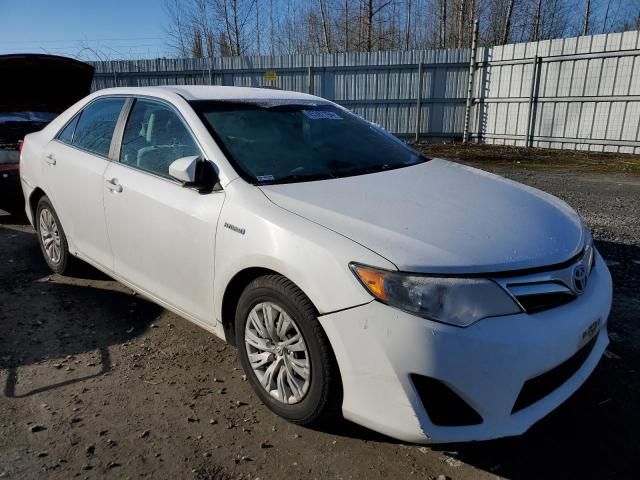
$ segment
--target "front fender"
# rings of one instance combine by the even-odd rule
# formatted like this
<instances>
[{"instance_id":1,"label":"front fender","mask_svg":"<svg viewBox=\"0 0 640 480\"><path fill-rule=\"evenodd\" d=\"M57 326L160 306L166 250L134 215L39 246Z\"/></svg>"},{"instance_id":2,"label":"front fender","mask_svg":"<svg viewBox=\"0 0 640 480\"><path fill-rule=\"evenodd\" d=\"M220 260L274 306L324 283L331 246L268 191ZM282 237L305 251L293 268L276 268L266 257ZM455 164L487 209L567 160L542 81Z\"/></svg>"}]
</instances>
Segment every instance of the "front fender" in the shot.
<instances>
[{"instance_id":1,"label":"front fender","mask_svg":"<svg viewBox=\"0 0 640 480\"><path fill-rule=\"evenodd\" d=\"M228 196L219 220L216 236L214 298L216 323L220 326L222 318L222 301L226 288L235 275L245 269L258 267L274 271L286 277L297 285L310 299L321 315L370 302L373 297L363 288L349 269L349 263L353 261L388 269L395 269L394 265L374 252L337 233L283 209L272 203L259 189L240 180L235 180L227 189Z\"/></svg>"}]
</instances>

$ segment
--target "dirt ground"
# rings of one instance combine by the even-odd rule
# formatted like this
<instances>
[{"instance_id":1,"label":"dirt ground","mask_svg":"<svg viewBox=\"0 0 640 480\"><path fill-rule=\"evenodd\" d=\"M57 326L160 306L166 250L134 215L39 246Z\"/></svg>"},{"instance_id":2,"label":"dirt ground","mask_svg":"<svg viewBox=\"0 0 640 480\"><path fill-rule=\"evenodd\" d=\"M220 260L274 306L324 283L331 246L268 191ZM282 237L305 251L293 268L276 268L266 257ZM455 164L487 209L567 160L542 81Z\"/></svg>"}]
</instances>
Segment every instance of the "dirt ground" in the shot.
<instances>
[{"instance_id":1,"label":"dirt ground","mask_svg":"<svg viewBox=\"0 0 640 480\"><path fill-rule=\"evenodd\" d=\"M640 260L640 177L635 174L636 157L568 162L558 155L533 157L525 150L518 161L518 150L482 149L475 156L472 149L450 147L424 147L428 153L455 158L556 194L577 208L594 232L598 248L609 263L614 280L614 304L610 320L611 346L591 378L571 399L521 437L488 442L425 447L403 444L344 422L315 431L294 426L271 414L256 398L242 375L235 350L205 331L147 301L88 266L73 278L49 274L32 228L19 218L0 214L0 478L125 478L248 479L303 478L320 479L435 478L442 474L452 479L499 478L637 478L640 467ZM621 162L613 167L604 165L608 162Z\"/></svg>"}]
</instances>

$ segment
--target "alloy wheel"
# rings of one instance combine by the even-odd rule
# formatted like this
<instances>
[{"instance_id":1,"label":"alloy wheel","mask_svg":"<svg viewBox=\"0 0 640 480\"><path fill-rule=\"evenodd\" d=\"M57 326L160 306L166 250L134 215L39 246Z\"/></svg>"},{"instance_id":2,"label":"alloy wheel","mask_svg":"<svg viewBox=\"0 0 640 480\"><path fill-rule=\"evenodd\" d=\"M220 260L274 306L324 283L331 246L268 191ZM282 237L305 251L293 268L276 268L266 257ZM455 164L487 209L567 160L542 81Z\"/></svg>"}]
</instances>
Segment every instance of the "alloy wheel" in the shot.
<instances>
[{"instance_id":1,"label":"alloy wheel","mask_svg":"<svg viewBox=\"0 0 640 480\"><path fill-rule=\"evenodd\" d=\"M41 241L47 256L51 262L56 264L60 262L61 256L61 239L57 223L52 213L47 208L43 208L40 213L39 224L39 232Z\"/></svg>"},{"instance_id":2,"label":"alloy wheel","mask_svg":"<svg viewBox=\"0 0 640 480\"><path fill-rule=\"evenodd\" d=\"M285 404L296 404L303 400L310 386L311 374L311 365L309 351L300 330L291 316L279 306L271 302L262 302L254 306L246 319L245 336L245 346L252 369L261 385L272 397Z\"/></svg>"}]
</instances>

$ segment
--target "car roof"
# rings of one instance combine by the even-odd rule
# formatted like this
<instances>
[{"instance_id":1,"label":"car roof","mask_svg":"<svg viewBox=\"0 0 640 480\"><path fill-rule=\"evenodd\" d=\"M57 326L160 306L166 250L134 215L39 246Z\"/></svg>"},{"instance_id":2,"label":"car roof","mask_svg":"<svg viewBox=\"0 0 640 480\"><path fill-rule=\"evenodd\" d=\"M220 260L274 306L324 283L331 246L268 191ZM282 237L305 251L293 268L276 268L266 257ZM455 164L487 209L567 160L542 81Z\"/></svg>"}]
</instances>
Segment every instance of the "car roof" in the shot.
<instances>
[{"instance_id":1,"label":"car roof","mask_svg":"<svg viewBox=\"0 0 640 480\"><path fill-rule=\"evenodd\" d=\"M188 101L203 100L274 100L278 101L299 100L322 102L328 101L313 95L297 92L266 88L222 86L182 85L172 85L170 86L136 87L116 88L109 88L95 92L95 94L107 94L114 95L118 94L160 96L165 98L176 94Z\"/></svg>"}]
</instances>

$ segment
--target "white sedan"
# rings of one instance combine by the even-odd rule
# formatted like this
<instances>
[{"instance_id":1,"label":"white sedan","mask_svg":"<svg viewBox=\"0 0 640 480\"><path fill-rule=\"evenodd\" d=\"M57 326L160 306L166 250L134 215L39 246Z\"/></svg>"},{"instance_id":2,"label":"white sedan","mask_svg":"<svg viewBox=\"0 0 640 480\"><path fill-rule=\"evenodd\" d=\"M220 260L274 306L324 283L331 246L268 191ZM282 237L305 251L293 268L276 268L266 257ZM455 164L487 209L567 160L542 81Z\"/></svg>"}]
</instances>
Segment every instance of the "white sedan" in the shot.
<instances>
[{"instance_id":1,"label":"white sedan","mask_svg":"<svg viewBox=\"0 0 640 480\"><path fill-rule=\"evenodd\" d=\"M56 273L64 273L79 257L143 295L237 346L242 364L257 395L272 411L297 424L316 424L340 413L350 420L398 439L418 443L478 440L520 434L567 399L590 376L608 344L606 324L613 296L610 274L580 218L568 205L548 194L473 168L423 156L380 128L326 100L306 94L253 88L175 86L100 90L76 104L41 131L26 136L19 166L28 217L36 228L46 262Z\"/></svg>"}]
</instances>

